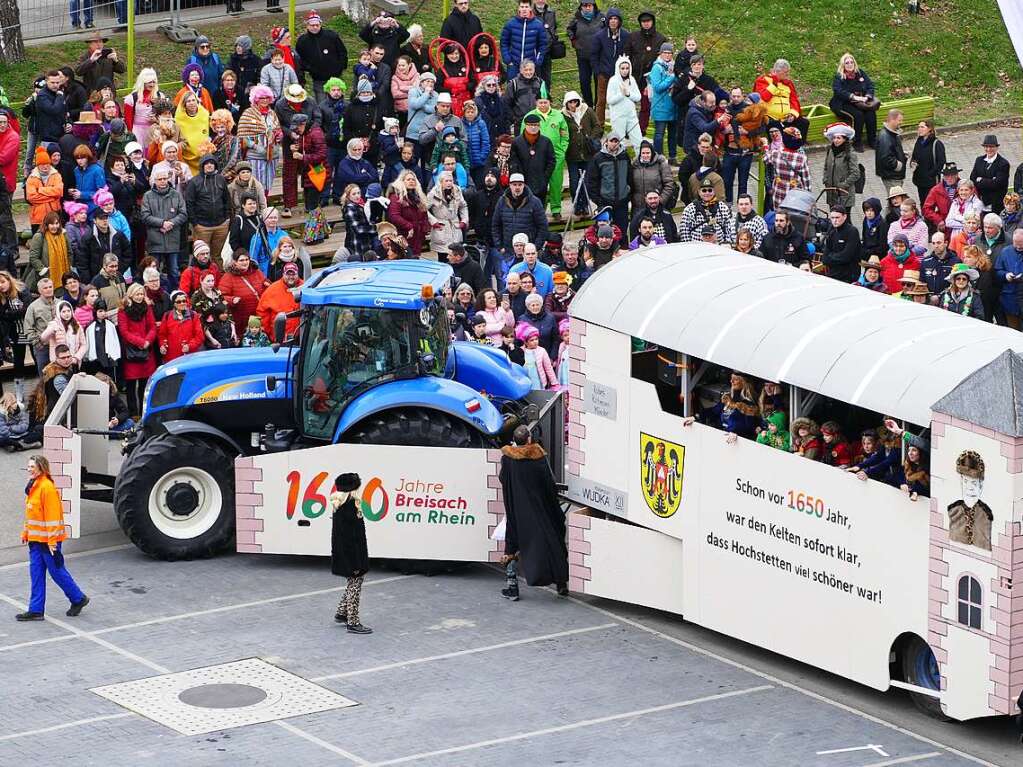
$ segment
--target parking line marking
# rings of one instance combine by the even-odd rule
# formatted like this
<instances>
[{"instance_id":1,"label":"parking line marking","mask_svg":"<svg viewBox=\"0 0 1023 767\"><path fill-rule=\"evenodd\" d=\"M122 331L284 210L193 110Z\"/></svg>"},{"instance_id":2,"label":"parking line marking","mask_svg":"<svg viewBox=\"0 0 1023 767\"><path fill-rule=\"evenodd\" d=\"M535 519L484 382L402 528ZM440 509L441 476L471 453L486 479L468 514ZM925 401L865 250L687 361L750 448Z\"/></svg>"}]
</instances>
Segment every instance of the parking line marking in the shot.
<instances>
[{"instance_id":1,"label":"parking line marking","mask_svg":"<svg viewBox=\"0 0 1023 767\"><path fill-rule=\"evenodd\" d=\"M643 716L754 693L774 689L774 685L761 685L753 687L717 694L595 718L580 721L558 726L536 730L449 748L420 753L373 763L371 767L400 764L422 759L453 754L501 744L603 724L615 721Z\"/></svg>"},{"instance_id":2,"label":"parking line marking","mask_svg":"<svg viewBox=\"0 0 1023 767\"><path fill-rule=\"evenodd\" d=\"M932 752L911 756L895 758L894 759L871 763L861 767L890 767L893 765L898 765L921 761L943 756L941 752Z\"/></svg>"},{"instance_id":3,"label":"parking line marking","mask_svg":"<svg viewBox=\"0 0 1023 767\"><path fill-rule=\"evenodd\" d=\"M969 754L902 727L861 710L753 668L745 664L665 633L635 620L577 598L567 597L570 601L670 642L703 656L712 658L730 666L747 672L773 684L794 691L910 737L927 744L985 767L1000 767L1000 766Z\"/></svg>"},{"instance_id":4,"label":"parking line marking","mask_svg":"<svg viewBox=\"0 0 1023 767\"><path fill-rule=\"evenodd\" d=\"M65 555L65 560L74 560L105 553L121 550L128 548L133 548L133 544L127 543L72 553ZM12 570L22 568L27 568L28 564L27 560L23 561L4 565L0 565L0 571Z\"/></svg>"},{"instance_id":5,"label":"parking line marking","mask_svg":"<svg viewBox=\"0 0 1023 767\"><path fill-rule=\"evenodd\" d=\"M289 732L302 738L312 743L347 759L359 765L370 765L368 761L357 756L341 748L327 742L311 734L304 731L290 723L282 720L278 720L273 723Z\"/></svg>"},{"instance_id":6,"label":"parking line marking","mask_svg":"<svg viewBox=\"0 0 1023 767\"><path fill-rule=\"evenodd\" d=\"M406 660L358 670L326 675L312 678L308 681L319 682L328 680L345 678L426 663L434 661L465 656L512 647L553 639L581 634L616 627L620 623L608 623L599 625L580 628L554 633L512 640L496 644L435 655Z\"/></svg>"},{"instance_id":7,"label":"parking line marking","mask_svg":"<svg viewBox=\"0 0 1023 767\"><path fill-rule=\"evenodd\" d=\"M79 637L92 642L135 662L145 666L161 674L171 673L169 669L146 659L132 652L119 647L102 638L76 628L66 622L47 616L45 620ZM27 609L27 605L4 594L0 593L0 599L20 609Z\"/></svg>"},{"instance_id":8,"label":"parking line marking","mask_svg":"<svg viewBox=\"0 0 1023 767\"><path fill-rule=\"evenodd\" d=\"M14 733L0 736L0 742L7 741L44 734L80 726L99 722L134 717L135 713L128 712L115 714L99 716L64 723L44 728Z\"/></svg>"},{"instance_id":9,"label":"parking line marking","mask_svg":"<svg viewBox=\"0 0 1023 767\"><path fill-rule=\"evenodd\" d=\"M264 599L228 605L202 610L150 619L133 623L100 629L89 633L93 636L169 622L204 616L296 599L343 591L346 586L339 586L311 591L285 595ZM417 577L413 574L409 574L364 581L363 587L382 584Z\"/></svg>"},{"instance_id":10,"label":"parking line marking","mask_svg":"<svg viewBox=\"0 0 1023 767\"><path fill-rule=\"evenodd\" d=\"M173 615L88 631L79 631L66 635L33 640L4 646L0 646L0 653L21 648L81 638L93 637L114 632L174 621L214 614L290 600L343 591L345 587L341 586L306 592L284 595L266 599L234 604L203 610ZM364 582L364 587L376 584L383 584L416 576L411 574L376 579ZM60 625L48 617L47 620Z\"/></svg>"}]
</instances>

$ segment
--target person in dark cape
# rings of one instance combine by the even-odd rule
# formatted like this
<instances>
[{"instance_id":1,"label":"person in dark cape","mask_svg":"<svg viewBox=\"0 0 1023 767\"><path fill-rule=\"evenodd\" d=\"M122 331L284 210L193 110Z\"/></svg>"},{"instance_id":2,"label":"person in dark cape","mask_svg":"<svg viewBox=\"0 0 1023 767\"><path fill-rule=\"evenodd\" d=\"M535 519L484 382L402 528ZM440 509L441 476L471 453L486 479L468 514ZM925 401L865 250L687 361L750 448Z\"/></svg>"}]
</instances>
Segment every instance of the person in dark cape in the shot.
<instances>
[{"instance_id":1,"label":"person in dark cape","mask_svg":"<svg viewBox=\"0 0 1023 767\"><path fill-rule=\"evenodd\" d=\"M523 425L515 429L511 445L503 446L500 473L506 515L505 554L501 562L506 565L507 587L500 592L506 598L516 602L519 598L518 571L520 567L528 586L556 584L559 596L567 596L568 566L565 520L558 499L553 475L542 447L532 442L529 428Z\"/></svg>"},{"instance_id":2,"label":"person in dark cape","mask_svg":"<svg viewBox=\"0 0 1023 767\"><path fill-rule=\"evenodd\" d=\"M355 494L362 483L357 473L344 473L335 478L335 492L330 494L329 500L333 510L331 536L331 572L347 578L347 584L337 608L334 620L347 625L348 633L361 634L372 634L372 629L361 624L359 614L361 590L364 578L369 568L369 558L364 519Z\"/></svg>"}]
</instances>

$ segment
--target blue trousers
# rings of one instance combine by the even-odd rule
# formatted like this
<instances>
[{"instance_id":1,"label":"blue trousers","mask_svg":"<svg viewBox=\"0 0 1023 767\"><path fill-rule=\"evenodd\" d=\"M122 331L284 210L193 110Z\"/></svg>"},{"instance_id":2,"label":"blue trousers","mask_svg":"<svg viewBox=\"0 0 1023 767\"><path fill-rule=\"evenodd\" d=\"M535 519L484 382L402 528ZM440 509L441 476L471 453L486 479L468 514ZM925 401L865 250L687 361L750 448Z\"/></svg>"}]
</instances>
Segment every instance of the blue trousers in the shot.
<instances>
[{"instance_id":1,"label":"blue trousers","mask_svg":"<svg viewBox=\"0 0 1023 767\"><path fill-rule=\"evenodd\" d=\"M29 542L29 565L31 588L31 595L28 610L32 612L45 613L46 573L49 572L50 576L72 604L80 602L85 596L64 565L62 553L57 559L61 562L59 567L47 544L38 542ZM57 553L61 552L61 544L57 544Z\"/></svg>"},{"instance_id":2,"label":"blue trousers","mask_svg":"<svg viewBox=\"0 0 1023 767\"><path fill-rule=\"evenodd\" d=\"M747 193L750 173L753 158L753 154L735 154L726 152L723 157L721 165L722 173L721 173L726 192L726 202L731 203L733 199L733 188L736 174L738 170L738 191L739 195Z\"/></svg>"},{"instance_id":3,"label":"blue trousers","mask_svg":"<svg viewBox=\"0 0 1023 767\"><path fill-rule=\"evenodd\" d=\"M81 25L80 16L80 10L84 11L84 20L87 25L93 23L93 0L70 0L69 8L72 25L76 28Z\"/></svg>"},{"instance_id":4,"label":"blue trousers","mask_svg":"<svg viewBox=\"0 0 1023 767\"><path fill-rule=\"evenodd\" d=\"M663 147L663 141L666 135L669 149L668 158L673 161L677 159L677 149L675 123L674 121L655 121L655 129L653 142L655 154L664 154Z\"/></svg>"}]
</instances>

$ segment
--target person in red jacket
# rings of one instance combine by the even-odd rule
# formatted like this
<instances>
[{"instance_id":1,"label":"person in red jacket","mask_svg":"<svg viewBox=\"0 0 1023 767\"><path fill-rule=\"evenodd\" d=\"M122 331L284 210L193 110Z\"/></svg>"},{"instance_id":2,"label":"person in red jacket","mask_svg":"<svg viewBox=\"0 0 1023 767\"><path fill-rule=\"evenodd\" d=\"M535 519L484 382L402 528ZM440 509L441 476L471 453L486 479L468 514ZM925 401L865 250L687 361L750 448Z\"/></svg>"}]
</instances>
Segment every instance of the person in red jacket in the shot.
<instances>
[{"instance_id":1,"label":"person in red jacket","mask_svg":"<svg viewBox=\"0 0 1023 767\"><path fill-rule=\"evenodd\" d=\"M248 253L241 251L235 254L234 260L222 277L219 286L224 301L230 309L235 325L238 338L243 336L250 316L256 315L259 300L269 283L262 271L252 262Z\"/></svg>"},{"instance_id":2,"label":"person in red jacket","mask_svg":"<svg viewBox=\"0 0 1023 767\"><path fill-rule=\"evenodd\" d=\"M123 377L126 383L126 394L130 413L133 418L140 416L143 407L145 386L157 366L156 354L157 326L153 312L146 300L146 291L142 283L135 283L127 288L122 310L119 314L117 328L122 345L123 367Z\"/></svg>"},{"instance_id":3,"label":"person in red jacket","mask_svg":"<svg viewBox=\"0 0 1023 767\"><path fill-rule=\"evenodd\" d=\"M792 109L796 112L797 117L802 114L801 106L796 88L790 77L791 69L789 62L784 59L778 59L774 64L771 71L758 77L754 84L754 91L760 95L763 104L767 106L768 116L779 121Z\"/></svg>"},{"instance_id":4,"label":"person in red jacket","mask_svg":"<svg viewBox=\"0 0 1023 767\"><path fill-rule=\"evenodd\" d=\"M257 312L263 329L271 339L276 340L274 332L274 322L278 313L282 312L286 314L298 310L300 306L290 290L301 286L303 282L299 275L299 267L292 262L283 267L283 275L281 279L270 284L261 297L257 306ZM287 339L295 336L300 320L298 316L287 319L285 333Z\"/></svg>"},{"instance_id":5,"label":"person in red jacket","mask_svg":"<svg viewBox=\"0 0 1023 767\"><path fill-rule=\"evenodd\" d=\"M221 279L221 271L212 260L210 246L200 238L193 241L192 258L188 266L181 275L179 282L179 289L190 296L200 289L203 277L207 274L213 274L217 283Z\"/></svg>"},{"instance_id":6,"label":"person in red jacket","mask_svg":"<svg viewBox=\"0 0 1023 767\"><path fill-rule=\"evenodd\" d=\"M919 272L921 263L919 257L913 253L909 246L909 239L905 234L899 233L894 235L888 254L880 261L881 278L890 294L899 293L902 289L901 280L907 270L913 270Z\"/></svg>"},{"instance_id":7,"label":"person in red jacket","mask_svg":"<svg viewBox=\"0 0 1023 767\"><path fill-rule=\"evenodd\" d=\"M422 251L431 228L426 210L425 195L416 173L410 170L404 170L390 187L389 202L386 218L396 229L398 234L406 239L411 253L417 258Z\"/></svg>"},{"instance_id":8,"label":"person in red jacket","mask_svg":"<svg viewBox=\"0 0 1023 767\"><path fill-rule=\"evenodd\" d=\"M953 200L957 195L960 171L954 162L949 162L944 165L941 171L941 181L932 187L925 199L922 206L922 214L927 222L938 231L946 232L945 221Z\"/></svg>"},{"instance_id":9,"label":"person in red jacket","mask_svg":"<svg viewBox=\"0 0 1023 767\"><path fill-rule=\"evenodd\" d=\"M158 329L159 347L165 363L176 358L202 349L204 336L200 318L189 308L187 295L178 289L171 294L172 307L165 315Z\"/></svg>"},{"instance_id":10,"label":"person in red jacket","mask_svg":"<svg viewBox=\"0 0 1023 767\"><path fill-rule=\"evenodd\" d=\"M292 152L292 157L298 164L306 211L313 211L319 207L322 191L329 188L332 175L332 170L327 160L327 149L324 134L319 125L312 123L303 115L295 115L292 119L291 126L292 138L288 139L288 146L286 150Z\"/></svg>"},{"instance_id":11,"label":"person in red jacket","mask_svg":"<svg viewBox=\"0 0 1023 767\"><path fill-rule=\"evenodd\" d=\"M843 436L840 425L834 421L828 421L821 425L821 436L824 444L823 457L823 462L830 466L846 467L852 465L854 460L854 450Z\"/></svg>"},{"instance_id":12,"label":"person in red jacket","mask_svg":"<svg viewBox=\"0 0 1023 767\"><path fill-rule=\"evenodd\" d=\"M17 232L12 213L12 195L16 187L18 158L20 149L20 136L17 130L11 125L10 116L7 112L0 111L0 246L16 250L18 243Z\"/></svg>"}]
</instances>

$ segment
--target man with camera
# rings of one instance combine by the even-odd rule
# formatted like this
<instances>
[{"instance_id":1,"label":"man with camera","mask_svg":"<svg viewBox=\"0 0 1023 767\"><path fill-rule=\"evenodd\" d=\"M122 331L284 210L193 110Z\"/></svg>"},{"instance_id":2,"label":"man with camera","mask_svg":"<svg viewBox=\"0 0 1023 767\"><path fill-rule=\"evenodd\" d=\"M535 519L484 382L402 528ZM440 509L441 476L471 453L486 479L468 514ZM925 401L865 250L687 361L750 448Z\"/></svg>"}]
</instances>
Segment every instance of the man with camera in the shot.
<instances>
[{"instance_id":1,"label":"man with camera","mask_svg":"<svg viewBox=\"0 0 1023 767\"><path fill-rule=\"evenodd\" d=\"M105 46L109 39L96 32L91 35L87 41L88 45L87 51L83 53L78 62L75 71L81 78L88 92L97 90L96 83L104 77L116 85L115 73L126 73L126 64L119 60L117 52L113 49Z\"/></svg>"}]
</instances>

